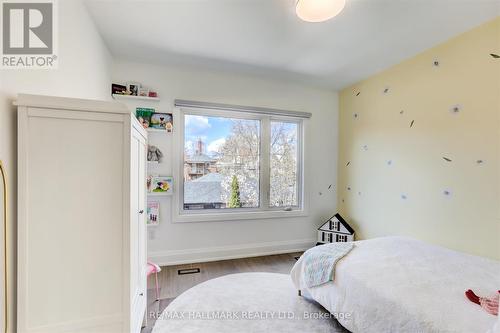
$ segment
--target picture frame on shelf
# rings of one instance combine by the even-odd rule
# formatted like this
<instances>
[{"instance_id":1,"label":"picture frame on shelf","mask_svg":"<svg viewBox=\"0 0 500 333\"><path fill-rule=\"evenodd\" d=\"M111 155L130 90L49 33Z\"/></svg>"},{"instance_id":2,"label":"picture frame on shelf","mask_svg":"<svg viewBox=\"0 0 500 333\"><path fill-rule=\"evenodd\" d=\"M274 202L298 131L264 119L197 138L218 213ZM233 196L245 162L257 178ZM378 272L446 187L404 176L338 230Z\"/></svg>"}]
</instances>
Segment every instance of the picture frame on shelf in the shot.
<instances>
[{"instance_id":1,"label":"picture frame on shelf","mask_svg":"<svg viewBox=\"0 0 500 333\"><path fill-rule=\"evenodd\" d=\"M173 130L173 117L172 113L155 113L151 115L150 126L150 128L162 130L164 130L167 132L172 132Z\"/></svg>"},{"instance_id":2,"label":"picture frame on shelf","mask_svg":"<svg viewBox=\"0 0 500 333\"><path fill-rule=\"evenodd\" d=\"M157 201L148 201L147 206L147 224L148 226L152 226L159 225L160 220L159 216L160 208L160 203Z\"/></svg>"},{"instance_id":3,"label":"picture frame on shelf","mask_svg":"<svg viewBox=\"0 0 500 333\"><path fill-rule=\"evenodd\" d=\"M155 110L154 108L149 108L137 107L136 110L136 117L141 124L144 128L149 128L150 126L151 119L151 115L154 114Z\"/></svg>"},{"instance_id":4,"label":"picture frame on shelf","mask_svg":"<svg viewBox=\"0 0 500 333\"><path fill-rule=\"evenodd\" d=\"M137 82L128 82L127 85L127 91L129 91L131 96L138 96L140 87L141 89L141 84Z\"/></svg>"},{"instance_id":5,"label":"picture frame on shelf","mask_svg":"<svg viewBox=\"0 0 500 333\"><path fill-rule=\"evenodd\" d=\"M173 190L173 177L171 176L151 176L151 179L149 188L150 194L161 195L168 195L172 194Z\"/></svg>"},{"instance_id":6,"label":"picture frame on shelf","mask_svg":"<svg viewBox=\"0 0 500 333\"><path fill-rule=\"evenodd\" d=\"M115 94L121 95L125 95L127 90L127 86L119 84L112 83L112 95Z\"/></svg>"}]
</instances>

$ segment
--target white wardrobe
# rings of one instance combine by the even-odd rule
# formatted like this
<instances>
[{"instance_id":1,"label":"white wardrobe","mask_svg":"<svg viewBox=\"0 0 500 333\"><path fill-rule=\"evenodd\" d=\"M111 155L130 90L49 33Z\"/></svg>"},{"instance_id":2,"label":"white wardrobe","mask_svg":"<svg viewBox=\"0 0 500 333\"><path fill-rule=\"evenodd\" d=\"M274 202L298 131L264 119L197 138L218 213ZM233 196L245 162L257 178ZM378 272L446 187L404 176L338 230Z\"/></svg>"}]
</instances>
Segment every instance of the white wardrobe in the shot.
<instances>
[{"instance_id":1,"label":"white wardrobe","mask_svg":"<svg viewBox=\"0 0 500 333\"><path fill-rule=\"evenodd\" d=\"M124 105L118 103L29 95L19 95L17 102L18 112L18 284L17 311L18 332L104 332L140 332L146 307L146 176L147 133Z\"/></svg>"}]
</instances>

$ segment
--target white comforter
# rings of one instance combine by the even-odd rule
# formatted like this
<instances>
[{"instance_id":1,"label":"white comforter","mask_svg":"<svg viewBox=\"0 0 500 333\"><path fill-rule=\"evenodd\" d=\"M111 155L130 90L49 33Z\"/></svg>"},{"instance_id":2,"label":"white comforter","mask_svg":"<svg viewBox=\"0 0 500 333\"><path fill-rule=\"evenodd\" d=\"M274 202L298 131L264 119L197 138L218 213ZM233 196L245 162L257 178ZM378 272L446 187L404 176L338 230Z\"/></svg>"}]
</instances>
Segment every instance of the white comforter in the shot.
<instances>
[{"instance_id":1,"label":"white comforter","mask_svg":"<svg viewBox=\"0 0 500 333\"><path fill-rule=\"evenodd\" d=\"M462 332L467 333L492 331L497 318L466 299L463 293L468 289L472 289L479 295L490 295L500 288L500 262L480 257L464 254L408 238L396 237L387 237L355 242L355 248L336 265L335 281L318 287L307 288L303 278L303 262L301 257L290 273L296 288L306 292L333 314L340 313L339 322L353 333L420 332Z\"/></svg>"}]
</instances>

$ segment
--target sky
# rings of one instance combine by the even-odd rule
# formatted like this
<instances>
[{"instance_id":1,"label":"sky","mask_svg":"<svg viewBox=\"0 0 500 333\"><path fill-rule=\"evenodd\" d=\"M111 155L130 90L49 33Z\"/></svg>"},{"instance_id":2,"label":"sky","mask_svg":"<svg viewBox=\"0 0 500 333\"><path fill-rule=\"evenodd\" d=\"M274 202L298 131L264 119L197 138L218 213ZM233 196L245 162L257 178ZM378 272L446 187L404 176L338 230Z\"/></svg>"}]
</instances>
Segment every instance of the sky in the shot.
<instances>
[{"instance_id":1,"label":"sky","mask_svg":"<svg viewBox=\"0 0 500 333\"><path fill-rule=\"evenodd\" d=\"M231 134L232 118L214 117L191 115L185 115L185 148L190 155L195 153L198 139L202 140L204 144L204 153L213 157L224 144L226 139ZM292 123L288 124L285 123L284 128L287 131L295 132L297 129L297 125Z\"/></svg>"},{"instance_id":2,"label":"sky","mask_svg":"<svg viewBox=\"0 0 500 333\"><path fill-rule=\"evenodd\" d=\"M231 119L219 117L212 117L189 115L185 115L185 146L189 153L193 153L195 148L196 143L199 138L204 142L205 153L212 155L217 152L219 147L225 143L225 138L229 135L231 128Z\"/></svg>"}]
</instances>

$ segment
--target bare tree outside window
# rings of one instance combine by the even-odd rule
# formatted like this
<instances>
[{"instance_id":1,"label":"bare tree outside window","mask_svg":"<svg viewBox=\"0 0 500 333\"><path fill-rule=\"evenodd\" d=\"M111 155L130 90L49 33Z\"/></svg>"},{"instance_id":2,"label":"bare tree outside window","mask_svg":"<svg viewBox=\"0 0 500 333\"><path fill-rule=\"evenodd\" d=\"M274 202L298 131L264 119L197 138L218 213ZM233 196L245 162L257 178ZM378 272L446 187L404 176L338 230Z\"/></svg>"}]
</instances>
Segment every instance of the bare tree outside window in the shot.
<instances>
[{"instance_id":1,"label":"bare tree outside window","mask_svg":"<svg viewBox=\"0 0 500 333\"><path fill-rule=\"evenodd\" d=\"M270 151L271 155L270 164L270 206L275 207L293 207L298 205L297 168L297 147L298 127L297 123L283 122L279 122L271 121L271 144Z\"/></svg>"},{"instance_id":2,"label":"bare tree outside window","mask_svg":"<svg viewBox=\"0 0 500 333\"><path fill-rule=\"evenodd\" d=\"M201 116L185 115L184 180L184 210L257 208L261 207L260 193L261 143L261 120L251 119L227 118L215 116ZM299 127L298 123L282 121L271 121L267 120L271 130L268 134L270 141L269 169L270 173L268 198L270 207L299 207L298 188L298 139Z\"/></svg>"}]
</instances>

